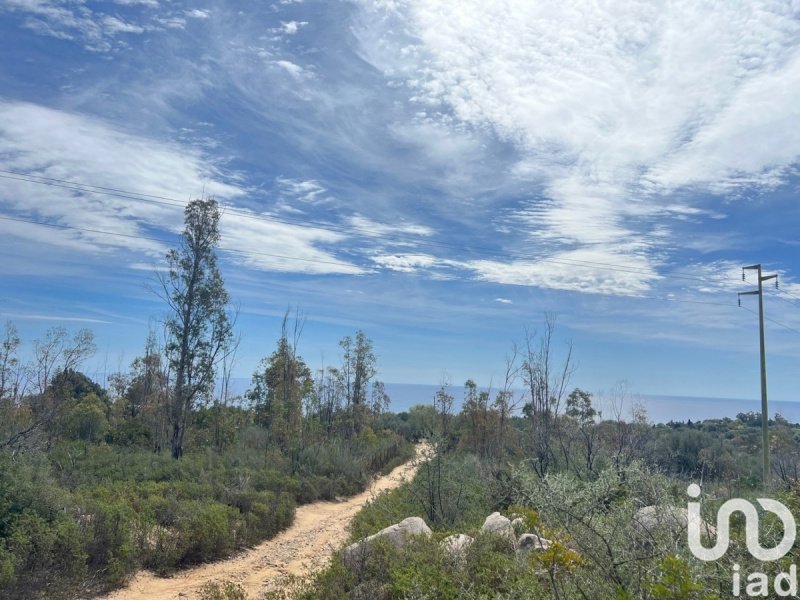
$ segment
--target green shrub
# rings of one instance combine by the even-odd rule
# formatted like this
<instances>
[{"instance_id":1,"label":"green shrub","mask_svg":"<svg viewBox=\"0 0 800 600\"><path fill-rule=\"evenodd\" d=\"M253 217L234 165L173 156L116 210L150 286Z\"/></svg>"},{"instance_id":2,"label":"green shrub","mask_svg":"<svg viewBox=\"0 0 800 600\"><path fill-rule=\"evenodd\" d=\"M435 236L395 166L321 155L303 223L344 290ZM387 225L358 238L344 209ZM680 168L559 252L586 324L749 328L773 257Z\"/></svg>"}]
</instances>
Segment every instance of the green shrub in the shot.
<instances>
[{"instance_id":1,"label":"green shrub","mask_svg":"<svg viewBox=\"0 0 800 600\"><path fill-rule=\"evenodd\" d=\"M186 501L181 506L181 515L178 520L178 531L182 553L180 561L184 565L205 562L228 555L236 548L236 541L234 536L235 526L238 521L239 512L232 507L215 502Z\"/></svg>"},{"instance_id":2,"label":"green shrub","mask_svg":"<svg viewBox=\"0 0 800 600\"><path fill-rule=\"evenodd\" d=\"M239 584L229 581L223 583L213 582L209 582L203 585L199 591L199 600L247 600L247 595L245 589Z\"/></svg>"},{"instance_id":3,"label":"green shrub","mask_svg":"<svg viewBox=\"0 0 800 600\"><path fill-rule=\"evenodd\" d=\"M129 506L121 502L93 502L87 506L84 518L86 524L85 529L86 549L88 556L88 567L91 572L99 574L103 581L110 584L118 584L129 574L135 571L139 565L137 549L134 542L133 527L136 522L136 514Z\"/></svg>"},{"instance_id":4,"label":"green shrub","mask_svg":"<svg viewBox=\"0 0 800 600\"><path fill-rule=\"evenodd\" d=\"M25 513L16 520L6 541L7 547L4 571L10 597L36 597L42 595L49 597L59 597L67 595L71 589L83 581L87 574L87 556L81 545L81 536L76 523L63 514L50 523L37 514ZM7 566L13 562L13 575Z\"/></svg>"}]
</instances>

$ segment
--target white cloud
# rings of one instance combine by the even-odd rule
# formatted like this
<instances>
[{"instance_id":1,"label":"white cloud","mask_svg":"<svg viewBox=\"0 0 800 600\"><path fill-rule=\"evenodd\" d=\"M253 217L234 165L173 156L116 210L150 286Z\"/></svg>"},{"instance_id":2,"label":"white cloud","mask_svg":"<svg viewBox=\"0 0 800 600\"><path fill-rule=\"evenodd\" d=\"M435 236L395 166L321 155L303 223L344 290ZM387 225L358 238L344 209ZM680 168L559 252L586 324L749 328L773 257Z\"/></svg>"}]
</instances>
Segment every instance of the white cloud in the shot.
<instances>
[{"instance_id":1,"label":"white cloud","mask_svg":"<svg viewBox=\"0 0 800 600\"><path fill-rule=\"evenodd\" d=\"M373 262L380 266L388 269L394 271L410 273L415 272L421 269L429 269L438 264L438 259L429 255L415 254L417 255L404 254L406 255L379 255L372 258Z\"/></svg>"},{"instance_id":2,"label":"white cloud","mask_svg":"<svg viewBox=\"0 0 800 600\"><path fill-rule=\"evenodd\" d=\"M308 25L308 22L302 21L295 21L294 20L287 22L281 22L280 30L284 33L288 35L293 35L297 33L303 26Z\"/></svg>"},{"instance_id":3,"label":"white cloud","mask_svg":"<svg viewBox=\"0 0 800 600\"><path fill-rule=\"evenodd\" d=\"M277 177L276 182L282 194L290 196L293 198L309 204L317 204L327 200L325 194L327 190L317 180L290 179L292 178Z\"/></svg>"},{"instance_id":4,"label":"white cloud","mask_svg":"<svg viewBox=\"0 0 800 600\"><path fill-rule=\"evenodd\" d=\"M204 9L192 9L185 12L188 17L198 19L208 19L210 16L210 10Z\"/></svg>"},{"instance_id":5,"label":"white cloud","mask_svg":"<svg viewBox=\"0 0 800 600\"><path fill-rule=\"evenodd\" d=\"M49 178L77 182L165 198L189 199L204 194L229 205L247 191L235 183L226 182L211 158L192 148L132 135L98 119L23 103L0 103L0 169ZM36 240L45 247L56 246L72 251L104 252L117 248L142 252L154 258L163 256L166 247L148 237L163 237L163 229L177 234L183 227L182 202L175 206L169 200L152 203L109 193L93 194L73 189L3 178L0 182L0 206L22 218L47 221L83 230L49 229L31 224L0 221L0 229L13 230L16 236ZM345 240L346 235L327 230L282 223L237 209L225 212L223 207L221 248L230 251L231 259L257 269L309 273L363 273L362 269L318 247L334 245ZM325 189L314 181L280 180L285 190L313 203ZM133 268L140 268L142 261L132 260Z\"/></svg>"},{"instance_id":6,"label":"white cloud","mask_svg":"<svg viewBox=\"0 0 800 600\"><path fill-rule=\"evenodd\" d=\"M500 297L494 298L494 302L497 302L503 304L513 304L513 301L509 299Z\"/></svg>"},{"instance_id":7,"label":"white cloud","mask_svg":"<svg viewBox=\"0 0 800 600\"><path fill-rule=\"evenodd\" d=\"M255 213L249 214L238 213L224 213L221 222L221 247L236 254L230 255L233 260L261 270L319 274L344 274L357 275L365 272L361 267L338 258L330 252L319 249L317 245L335 245L348 239L346 235L325 229L282 223L265 219L259 219Z\"/></svg>"},{"instance_id":8,"label":"white cloud","mask_svg":"<svg viewBox=\"0 0 800 600\"><path fill-rule=\"evenodd\" d=\"M86 317L77 317L54 315L22 314L2 313L3 317L13 320L39 320L46 321L69 322L89 323L98 324L108 324L112 323L111 321Z\"/></svg>"},{"instance_id":9,"label":"white cloud","mask_svg":"<svg viewBox=\"0 0 800 600\"><path fill-rule=\"evenodd\" d=\"M114 35L120 33L129 33L140 34L145 31L143 27L126 22L117 17L107 15L102 18L102 22L104 30L108 35Z\"/></svg>"},{"instance_id":10,"label":"white cloud","mask_svg":"<svg viewBox=\"0 0 800 600\"><path fill-rule=\"evenodd\" d=\"M140 5L154 8L159 6L159 0L113 0L114 3L125 6L135 6Z\"/></svg>"},{"instance_id":11,"label":"white cloud","mask_svg":"<svg viewBox=\"0 0 800 600\"><path fill-rule=\"evenodd\" d=\"M355 229L355 233L369 237L390 237L399 234L425 237L432 236L434 232L430 227L422 225L410 223L397 223L390 225L377 222L361 215L353 215L347 219L350 226Z\"/></svg>"},{"instance_id":12,"label":"white cloud","mask_svg":"<svg viewBox=\"0 0 800 600\"><path fill-rule=\"evenodd\" d=\"M297 64L287 60L278 60L276 61L272 61L272 63L288 72L291 76L295 78L299 78L308 73L306 71L304 68Z\"/></svg>"},{"instance_id":13,"label":"white cloud","mask_svg":"<svg viewBox=\"0 0 800 600\"><path fill-rule=\"evenodd\" d=\"M232 199L244 193L240 187L223 182L211 162L194 150L125 133L104 121L81 115L59 111L33 104L0 102L0 168L47 178L80 182L109 188L131 190L141 194L188 199L205 191L222 199ZM48 185L6 179L0 180L0 201L5 208L24 217L56 222L66 226L106 231L123 236L147 236L146 227L166 227L178 231L182 218L180 208L132 200L107 194L99 195ZM64 239L81 240L84 250L98 250L109 247L121 247L144 251L152 255L162 255L164 249L158 242L134 237L117 237L89 232L49 231L39 227L44 236L43 243L52 244ZM26 226L28 233L36 226Z\"/></svg>"},{"instance_id":14,"label":"white cloud","mask_svg":"<svg viewBox=\"0 0 800 600\"><path fill-rule=\"evenodd\" d=\"M662 278L645 257L634 255L622 257L611 251L595 248L561 252L537 259L492 260L486 259L468 261L463 264L465 268L472 270L479 280L506 285L518 285L557 289L584 293L620 296L639 296L649 291L653 283Z\"/></svg>"},{"instance_id":15,"label":"white cloud","mask_svg":"<svg viewBox=\"0 0 800 600\"><path fill-rule=\"evenodd\" d=\"M642 293L653 280L662 252L671 247L671 221L709 217L693 206L670 199L670 192L698 184L713 191L776 185L800 156L800 110L795 93L800 76L800 5L767 1L698 2L694 0L647 3L624 1L613 3L510 0L501 4L467 0L377 2L363 0L357 33L363 57L407 89L428 120L457 133L466 126L475 132L488 131L517 147L518 159L512 174L521 182L528 182L532 192L515 216L535 240L555 256L576 249L599 253L611 263L627 262L632 253L643 277L628 276L623 282L587 265L570 274L553 276L543 267L515 261L478 263L480 277L585 291L628 285L634 293Z\"/></svg>"},{"instance_id":16,"label":"white cloud","mask_svg":"<svg viewBox=\"0 0 800 600\"><path fill-rule=\"evenodd\" d=\"M56 0L7 0L0 8L0 10L20 13L25 16L24 26L39 34L63 39L80 40L89 51L108 52L118 44L115 38L121 34L142 34L148 29L145 23L133 23L125 21L118 16L93 10L83 2L67 2ZM114 0L114 4L132 6L138 5L147 8L155 8L159 3L155 0Z\"/></svg>"}]
</instances>

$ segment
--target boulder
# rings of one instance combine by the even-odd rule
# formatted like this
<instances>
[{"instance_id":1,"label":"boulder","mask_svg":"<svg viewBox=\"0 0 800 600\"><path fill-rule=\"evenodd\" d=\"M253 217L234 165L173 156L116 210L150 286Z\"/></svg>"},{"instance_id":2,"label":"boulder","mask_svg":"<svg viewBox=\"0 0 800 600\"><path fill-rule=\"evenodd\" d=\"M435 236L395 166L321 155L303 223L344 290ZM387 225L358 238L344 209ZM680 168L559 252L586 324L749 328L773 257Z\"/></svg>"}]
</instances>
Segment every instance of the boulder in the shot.
<instances>
[{"instance_id":1,"label":"boulder","mask_svg":"<svg viewBox=\"0 0 800 600\"><path fill-rule=\"evenodd\" d=\"M454 534L443 539L440 543L440 545L447 555L456 563L463 563L466 557L467 551L474 541L473 537L463 534Z\"/></svg>"},{"instance_id":2,"label":"boulder","mask_svg":"<svg viewBox=\"0 0 800 600\"><path fill-rule=\"evenodd\" d=\"M686 508L679 507L651 505L652 506L645 506L637 510L633 517L634 525L637 529L650 533L658 529L665 528L676 531L681 531L686 529L688 525L688 512Z\"/></svg>"},{"instance_id":3,"label":"boulder","mask_svg":"<svg viewBox=\"0 0 800 600\"><path fill-rule=\"evenodd\" d=\"M651 536L655 531L665 529L674 534L680 534L688 529L688 510L684 507L650 505L640 508L634 515L633 519L634 527L642 533ZM715 528L711 525L704 521L702 525L702 532L710 537L715 536Z\"/></svg>"},{"instance_id":4,"label":"boulder","mask_svg":"<svg viewBox=\"0 0 800 600\"><path fill-rule=\"evenodd\" d=\"M422 518L416 517L409 517L399 523L392 525L345 548L343 556L344 562L350 569L359 570L369 555L369 547L371 542L384 540L397 548L402 548L410 537L422 535L429 538L433 533Z\"/></svg>"},{"instance_id":5,"label":"boulder","mask_svg":"<svg viewBox=\"0 0 800 600\"><path fill-rule=\"evenodd\" d=\"M520 536L517 542L518 552L542 551L549 549L552 542L535 534L525 533Z\"/></svg>"},{"instance_id":6,"label":"boulder","mask_svg":"<svg viewBox=\"0 0 800 600\"><path fill-rule=\"evenodd\" d=\"M481 528L481 532L494 534L509 540L512 545L516 546L516 536L511 521L507 518L503 516L498 512L496 512L487 517Z\"/></svg>"}]
</instances>

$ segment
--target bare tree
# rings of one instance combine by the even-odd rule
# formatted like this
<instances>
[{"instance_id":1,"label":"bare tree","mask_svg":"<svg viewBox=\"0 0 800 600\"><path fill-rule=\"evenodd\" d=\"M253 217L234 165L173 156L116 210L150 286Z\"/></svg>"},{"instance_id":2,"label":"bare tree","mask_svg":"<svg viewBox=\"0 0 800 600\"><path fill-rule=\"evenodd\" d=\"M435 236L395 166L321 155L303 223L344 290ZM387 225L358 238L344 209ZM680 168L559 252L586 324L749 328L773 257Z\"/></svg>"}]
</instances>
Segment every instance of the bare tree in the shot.
<instances>
[{"instance_id":1,"label":"bare tree","mask_svg":"<svg viewBox=\"0 0 800 600\"><path fill-rule=\"evenodd\" d=\"M70 341L66 328L61 327L54 327L47 331L44 338L34 342L34 361L32 367L31 379L36 387L35 392L41 395L45 392L53 376L59 371L73 370L84 360L93 354L96 349L92 332L87 329L80 329Z\"/></svg>"},{"instance_id":2,"label":"bare tree","mask_svg":"<svg viewBox=\"0 0 800 600\"><path fill-rule=\"evenodd\" d=\"M627 465L637 456L644 442L644 432L648 420L646 411L642 403L633 400L626 381L618 381L612 389L609 396L609 407L612 418L611 443L612 461L618 470Z\"/></svg>"},{"instance_id":3,"label":"bare tree","mask_svg":"<svg viewBox=\"0 0 800 600\"><path fill-rule=\"evenodd\" d=\"M493 403L493 407L498 416L497 439L498 450L503 450L507 444L508 422L511 416L518 407L521 398L514 394L513 386L519 378L520 372L520 367L518 363L519 350L517 345L513 343L511 353L506 356L505 366L506 366L502 388L498 392Z\"/></svg>"},{"instance_id":4,"label":"bare tree","mask_svg":"<svg viewBox=\"0 0 800 600\"><path fill-rule=\"evenodd\" d=\"M29 410L24 420L15 419L0 439L0 448L19 446L33 434L52 422L60 413L64 406L63 391L50 384L58 373L67 373L76 369L83 361L94 353L95 347L92 331L82 328L70 338L66 329L59 327L48 329L43 339L34 341L34 355L32 363L22 367L18 362L14 362L14 372L10 379L14 381L16 403L24 400ZM12 365L19 342L15 329L8 330L0 359L3 354L9 353L6 370ZM34 394L24 394L24 389L27 385L24 380L32 382ZM27 371L23 377L21 369Z\"/></svg>"},{"instance_id":5,"label":"bare tree","mask_svg":"<svg viewBox=\"0 0 800 600\"><path fill-rule=\"evenodd\" d=\"M530 401L524 408L525 415L530 419L535 459L535 467L539 476L544 476L555 458L553 443L558 424L556 418L559 412L566 388L574 369L572 362L572 345L567 343L567 351L562 365L558 368L554 365L553 340L557 320L553 314L546 314L544 329L540 337L526 329L523 352L522 376L530 395Z\"/></svg>"}]
</instances>

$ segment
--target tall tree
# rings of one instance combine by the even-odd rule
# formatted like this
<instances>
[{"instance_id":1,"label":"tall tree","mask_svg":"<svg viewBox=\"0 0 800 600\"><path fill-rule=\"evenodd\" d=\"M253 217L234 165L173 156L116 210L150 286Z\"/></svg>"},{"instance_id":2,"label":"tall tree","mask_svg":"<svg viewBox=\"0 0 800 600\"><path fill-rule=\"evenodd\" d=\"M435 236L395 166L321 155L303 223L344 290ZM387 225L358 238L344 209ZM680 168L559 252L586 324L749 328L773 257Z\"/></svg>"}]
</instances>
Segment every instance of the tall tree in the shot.
<instances>
[{"instance_id":1,"label":"tall tree","mask_svg":"<svg viewBox=\"0 0 800 600\"><path fill-rule=\"evenodd\" d=\"M0 347L0 403L7 401L11 403L15 403L21 394L20 390L23 374L17 354L21 341L18 335L16 327L9 320L5 326L5 332Z\"/></svg>"},{"instance_id":2,"label":"tall tree","mask_svg":"<svg viewBox=\"0 0 800 600\"><path fill-rule=\"evenodd\" d=\"M540 476L544 476L555 457L553 449L553 439L556 434L557 419L568 382L573 371L571 343L567 345L566 355L560 368L554 365L553 337L556 325L555 315L548 314L545 318L544 330L538 340L535 333L526 330L523 352L522 377L529 393L530 400L523 408L523 413L530 418L535 457L534 468Z\"/></svg>"},{"instance_id":3,"label":"tall tree","mask_svg":"<svg viewBox=\"0 0 800 600\"><path fill-rule=\"evenodd\" d=\"M339 344L343 351L343 362L340 374L342 380L341 383L346 395L347 408L350 418L350 433L359 433L368 415L369 385L377 373L376 362L377 360L373 350L373 344L363 331L358 330L354 341L349 335L342 339Z\"/></svg>"},{"instance_id":4,"label":"tall tree","mask_svg":"<svg viewBox=\"0 0 800 600\"><path fill-rule=\"evenodd\" d=\"M170 250L167 254L168 271L160 277L164 300L169 304L170 312L165 324L167 337L166 352L173 380L169 412L172 431L171 440L171 454L176 459L182 456L184 439L193 407L198 399L211 391L215 378L215 369L232 340L232 323L227 312L229 297L217 266L216 249L220 239L219 226L220 212L215 200L205 199L190 201L185 210L185 226L179 248Z\"/></svg>"},{"instance_id":5,"label":"tall tree","mask_svg":"<svg viewBox=\"0 0 800 600\"><path fill-rule=\"evenodd\" d=\"M254 404L257 422L269 430L273 440L281 449L286 449L291 441L297 441L301 433L303 403L312 395L314 387L312 373L296 350L303 327L304 319L300 314L296 316L290 340L290 335L288 323L289 311L287 310L282 323L281 332L277 347L270 357L263 360L258 370L254 373L251 388L247 393L248 399Z\"/></svg>"}]
</instances>

